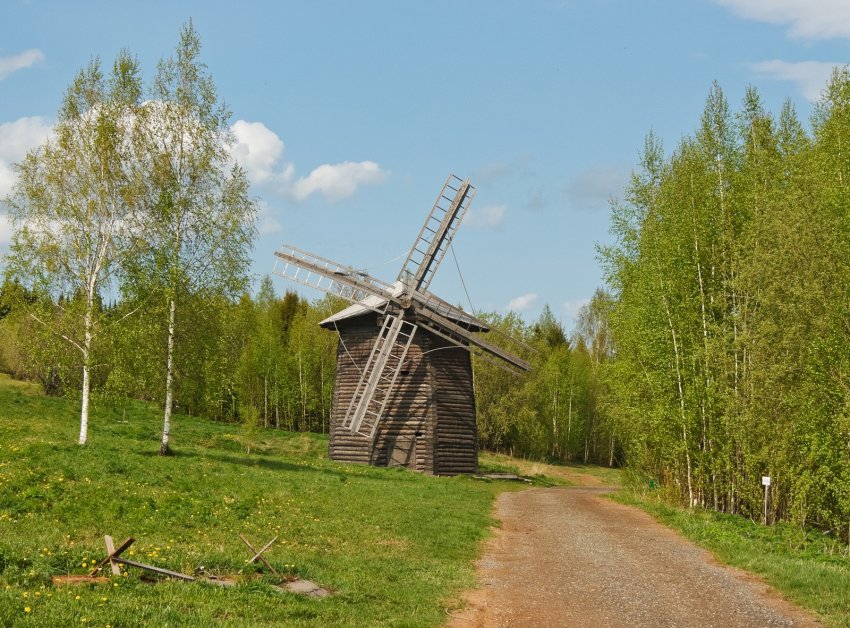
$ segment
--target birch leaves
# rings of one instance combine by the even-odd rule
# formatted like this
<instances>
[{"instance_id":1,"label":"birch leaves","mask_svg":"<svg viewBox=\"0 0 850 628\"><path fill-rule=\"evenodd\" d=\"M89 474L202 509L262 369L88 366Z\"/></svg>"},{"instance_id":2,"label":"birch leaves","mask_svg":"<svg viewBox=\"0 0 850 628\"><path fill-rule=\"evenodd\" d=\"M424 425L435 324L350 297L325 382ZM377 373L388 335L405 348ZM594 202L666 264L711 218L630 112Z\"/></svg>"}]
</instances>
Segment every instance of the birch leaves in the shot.
<instances>
[{"instance_id":1,"label":"birch leaves","mask_svg":"<svg viewBox=\"0 0 850 628\"><path fill-rule=\"evenodd\" d=\"M254 237L255 203L249 198L247 177L229 158L229 112L218 102L214 84L199 60L200 41L190 22L182 31L174 58L161 62L147 100L137 60L123 51L106 77L97 59L79 73L65 95L52 138L29 154L18 167L18 180L7 203L16 231L7 261L7 275L38 297L39 306L30 306L30 314L77 354L82 374L80 444L86 444L92 347L103 330L101 299L122 297L139 302L129 313L138 313L144 305L163 301L167 317L150 323L165 330L167 365L162 384L166 390L166 421L170 414L174 367L175 320L179 295L201 290L231 295L246 286L249 253Z\"/></svg>"}]
</instances>

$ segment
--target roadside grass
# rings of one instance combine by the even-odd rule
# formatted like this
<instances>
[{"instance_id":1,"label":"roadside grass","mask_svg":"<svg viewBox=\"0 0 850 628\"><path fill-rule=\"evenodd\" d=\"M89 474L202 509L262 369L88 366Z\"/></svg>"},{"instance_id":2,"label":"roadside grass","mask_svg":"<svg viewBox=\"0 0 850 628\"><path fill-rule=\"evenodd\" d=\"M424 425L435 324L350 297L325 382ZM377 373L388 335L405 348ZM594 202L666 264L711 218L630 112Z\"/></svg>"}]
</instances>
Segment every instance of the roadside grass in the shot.
<instances>
[{"instance_id":1,"label":"roadside grass","mask_svg":"<svg viewBox=\"0 0 850 628\"><path fill-rule=\"evenodd\" d=\"M614 487L620 486L622 473L620 469L575 463L559 464L549 464L537 461L514 458L507 455L490 452L481 452L479 456L479 466L482 472L497 473L501 472L514 473L532 479L536 485L552 486L557 485L565 486L594 484Z\"/></svg>"},{"instance_id":2,"label":"roadside grass","mask_svg":"<svg viewBox=\"0 0 850 628\"><path fill-rule=\"evenodd\" d=\"M612 496L616 501L643 509L663 523L679 531L687 538L710 551L722 562L758 575L777 590L787 599L817 614L827 626L850 627L850 561L846 545L827 535L813 531L805 531L790 524L761 525L743 517L702 510L689 511L666 504L656 497L631 491L621 491Z\"/></svg>"},{"instance_id":3,"label":"roadside grass","mask_svg":"<svg viewBox=\"0 0 850 628\"><path fill-rule=\"evenodd\" d=\"M42 396L37 389L0 376L0 625L77 626L215 625L434 626L446 620L446 609L460 605L460 592L475 585L473 561L492 525L492 504L496 493L521 487L503 482L481 482L466 477L435 478L403 470L339 464L326 459L327 437L259 429L248 432L237 426L177 415L173 423L174 456L158 456L161 415L153 405L132 401L100 402L92 409L89 445L76 446L79 425L78 404L72 400ZM170 581L144 582L134 568L104 584L56 588L50 576L87 573L104 554L103 534L111 534L117 544L130 535L137 539L126 558L190 574L201 567L209 573L242 577L234 589ZM279 539L264 556L284 575L310 579L334 593L323 600L274 591L275 580L260 566L246 564L249 552L237 536L240 532L259 546L277 535Z\"/></svg>"}]
</instances>

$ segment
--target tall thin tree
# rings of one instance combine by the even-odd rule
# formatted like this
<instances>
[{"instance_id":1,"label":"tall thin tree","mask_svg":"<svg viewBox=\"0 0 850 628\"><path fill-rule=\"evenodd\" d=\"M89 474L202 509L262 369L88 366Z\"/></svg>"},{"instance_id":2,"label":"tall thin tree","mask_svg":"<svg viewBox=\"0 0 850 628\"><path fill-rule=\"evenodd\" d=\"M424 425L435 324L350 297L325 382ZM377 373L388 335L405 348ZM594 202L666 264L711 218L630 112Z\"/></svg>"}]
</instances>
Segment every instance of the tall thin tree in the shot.
<instances>
[{"instance_id":1,"label":"tall thin tree","mask_svg":"<svg viewBox=\"0 0 850 628\"><path fill-rule=\"evenodd\" d=\"M134 244L130 233L139 195L140 171L136 157L142 86L138 62L125 51L118 56L108 77L104 75L98 58L78 73L65 95L51 139L30 152L16 168L18 178L7 202L16 231L7 260L7 274L43 297L43 309L30 308L29 315L50 329L77 352L82 373L81 410L79 445L87 443L93 343L102 329L99 297L111 288Z\"/></svg>"},{"instance_id":2,"label":"tall thin tree","mask_svg":"<svg viewBox=\"0 0 850 628\"><path fill-rule=\"evenodd\" d=\"M147 107L149 116L147 145L149 149L151 174L145 223L148 253L142 266L146 290L160 290L167 305L167 335L163 429L160 452L168 454L174 401L179 299L185 294L201 290L235 296L245 288L248 277L249 255L255 235L256 204L249 196L249 184L244 171L230 159L229 149L234 140L228 125L230 113L219 99L212 79L200 58L201 43L197 32L190 22L182 28L174 56L160 62Z\"/></svg>"}]
</instances>

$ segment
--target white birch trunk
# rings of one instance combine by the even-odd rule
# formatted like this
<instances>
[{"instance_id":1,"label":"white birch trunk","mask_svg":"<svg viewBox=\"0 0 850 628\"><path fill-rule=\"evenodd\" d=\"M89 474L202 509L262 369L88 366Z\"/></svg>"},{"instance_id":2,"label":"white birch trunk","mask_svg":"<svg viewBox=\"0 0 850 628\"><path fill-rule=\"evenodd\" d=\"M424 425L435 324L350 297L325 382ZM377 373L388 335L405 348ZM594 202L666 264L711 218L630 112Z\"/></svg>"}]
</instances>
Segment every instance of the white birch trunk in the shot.
<instances>
[{"instance_id":1,"label":"white birch trunk","mask_svg":"<svg viewBox=\"0 0 850 628\"><path fill-rule=\"evenodd\" d=\"M89 412L90 390L91 385L90 376L90 362L91 346L93 338L93 333L92 329L93 323L94 291L94 282L90 280L84 319L84 339L82 349L83 372L81 410L80 431L78 445L85 445L87 441Z\"/></svg>"},{"instance_id":2,"label":"white birch trunk","mask_svg":"<svg viewBox=\"0 0 850 628\"><path fill-rule=\"evenodd\" d=\"M571 382L568 404L568 421L566 441L566 448L568 457L571 457L570 448L571 429L573 405L573 387Z\"/></svg>"},{"instance_id":3,"label":"white birch trunk","mask_svg":"<svg viewBox=\"0 0 850 628\"><path fill-rule=\"evenodd\" d=\"M684 400L682 376L680 366L681 359L676 335L671 313L665 296L663 300L671 333L674 351L675 369L677 382L680 410L680 416L682 423L682 433L683 443L686 459L686 475L689 499L689 509L694 506L692 475L692 463L690 455L686 423L685 401Z\"/></svg>"},{"instance_id":4,"label":"white birch trunk","mask_svg":"<svg viewBox=\"0 0 850 628\"><path fill-rule=\"evenodd\" d=\"M301 354L299 351L298 358L299 390L300 394L301 412L301 424L300 429L303 430L306 423L306 390L303 373Z\"/></svg>"},{"instance_id":5,"label":"white birch trunk","mask_svg":"<svg viewBox=\"0 0 850 628\"><path fill-rule=\"evenodd\" d=\"M169 304L169 317L166 372L166 389L164 415L162 441L161 440L160 454L165 455L169 453L169 445L173 397L174 334L175 330L175 323L176 301L173 297Z\"/></svg>"},{"instance_id":6,"label":"white birch trunk","mask_svg":"<svg viewBox=\"0 0 850 628\"><path fill-rule=\"evenodd\" d=\"M267 371L264 377L264 400L263 421L264 427L268 428L268 376Z\"/></svg>"},{"instance_id":7,"label":"white birch trunk","mask_svg":"<svg viewBox=\"0 0 850 628\"><path fill-rule=\"evenodd\" d=\"M557 424L558 412L558 391L560 373L557 373L555 387L553 392L552 415L552 429L553 433L552 454L553 458L559 451L558 442L558 428Z\"/></svg>"}]
</instances>

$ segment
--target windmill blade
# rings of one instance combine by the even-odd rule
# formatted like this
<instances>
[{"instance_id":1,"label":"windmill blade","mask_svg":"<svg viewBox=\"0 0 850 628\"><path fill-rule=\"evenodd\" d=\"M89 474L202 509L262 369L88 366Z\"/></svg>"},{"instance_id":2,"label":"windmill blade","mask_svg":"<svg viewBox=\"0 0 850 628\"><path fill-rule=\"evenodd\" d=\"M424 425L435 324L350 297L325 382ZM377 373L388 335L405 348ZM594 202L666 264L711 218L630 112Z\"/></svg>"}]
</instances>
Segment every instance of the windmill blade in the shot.
<instances>
[{"instance_id":1,"label":"windmill blade","mask_svg":"<svg viewBox=\"0 0 850 628\"><path fill-rule=\"evenodd\" d=\"M489 342L465 328L444 317L432 310L425 308L416 308L419 325L465 349L511 372L527 371L531 370L531 366L528 362L496 345ZM491 356L500 359L495 361Z\"/></svg>"},{"instance_id":2,"label":"windmill blade","mask_svg":"<svg viewBox=\"0 0 850 628\"><path fill-rule=\"evenodd\" d=\"M387 314L348 407L343 423L344 428L373 440L387 403L391 396L398 376L418 326L405 320L402 313L395 315Z\"/></svg>"},{"instance_id":3,"label":"windmill blade","mask_svg":"<svg viewBox=\"0 0 850 628\"><path fill-rule=\"evenodd\" d=\"M469 184L469 180L463 181L455 175L449 175L407 257L398 277L411 290L424 292L428 287L450 244L476 192L476 188Z\"/></svg>"},{"instance_id":4,"label":"windmill blade","mask_svg":"<svg viewBox=\"0 0 850 628\"><path fill-rule=\"evenodd\" d=\"M275 252L276 260L273 272L278 275L294 282L338 296L354 303L361 303L366 296L373 296L391 303L395 302L397 289L393 286L355 269L307 252L290 245L284 245ZM386 309L373 307L367 303L362 304L380 313Z\"/></svg>"},{"instance_id":5,"label":"windmill blade","mask_svg":"<svg viewBox=\"0 0 850 628\"><path fill-rule=\"evenodd\" d=\"M429 292L423 293L412 293L412 300L418 305L417 310L427 309L451 321L468 332L475 330L487 330L490 334L495 335L502 339L509 347L502 350L510 353L515 353L521 356L529 356L538 353L535 349L527 344L509 335L492 328L488 323L461 309L452 305Z\"/></svg>"},{"instance_id":6,"label":"windmill blade","mask_svg":"<svg viewBox=\"0 0 850 628\"><path fill-rule=\"evenodd\" d=\"M425 308L453 321L457 321L457 324L469 330L473 328L484 329L488 329L489 325L484 321L465 311L453 305L429 292L413 292L410 298L421 308Z\"/></svg>"}]
</instances>

